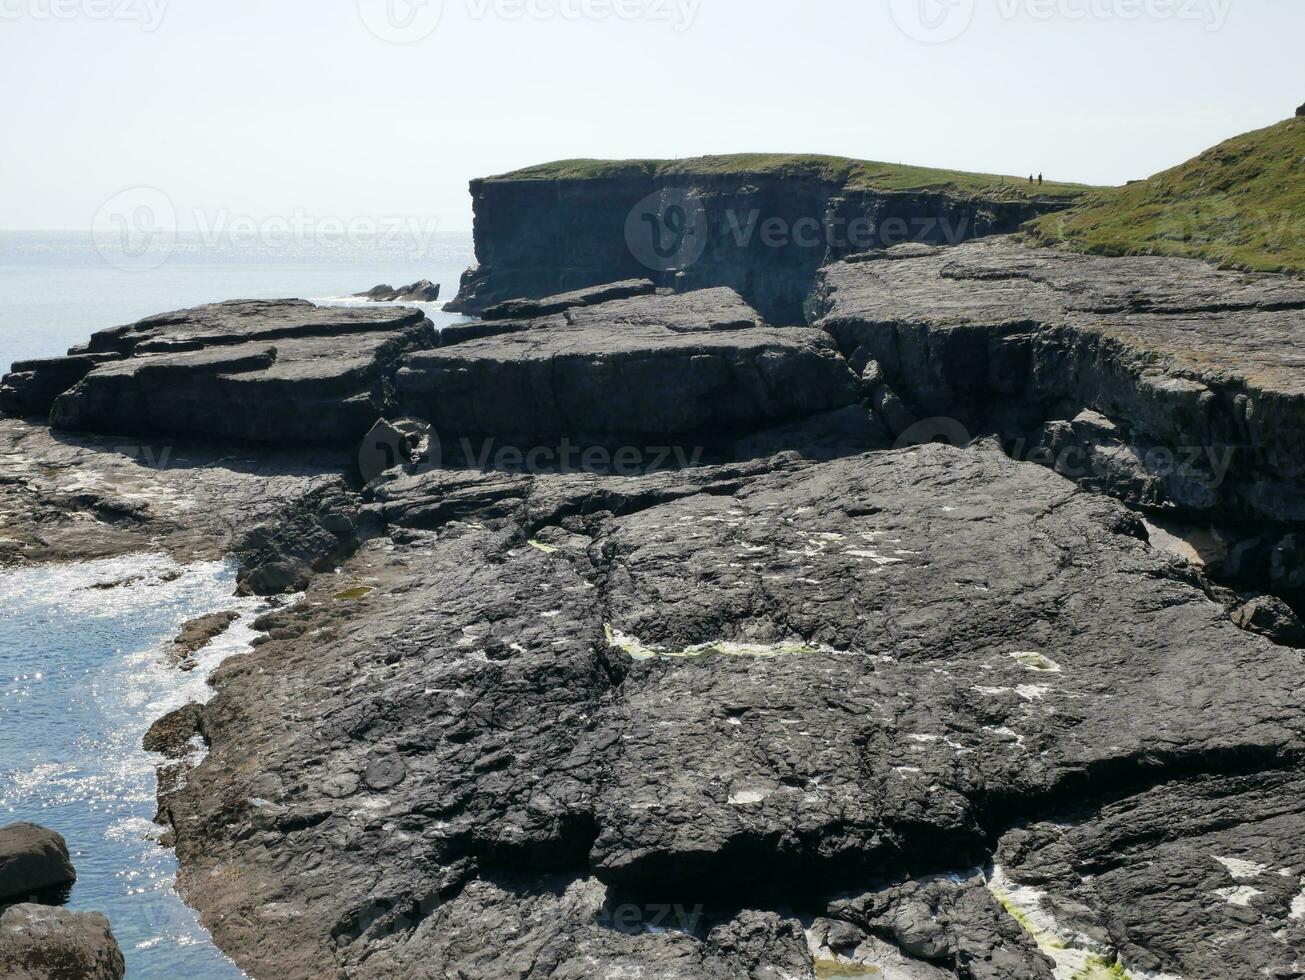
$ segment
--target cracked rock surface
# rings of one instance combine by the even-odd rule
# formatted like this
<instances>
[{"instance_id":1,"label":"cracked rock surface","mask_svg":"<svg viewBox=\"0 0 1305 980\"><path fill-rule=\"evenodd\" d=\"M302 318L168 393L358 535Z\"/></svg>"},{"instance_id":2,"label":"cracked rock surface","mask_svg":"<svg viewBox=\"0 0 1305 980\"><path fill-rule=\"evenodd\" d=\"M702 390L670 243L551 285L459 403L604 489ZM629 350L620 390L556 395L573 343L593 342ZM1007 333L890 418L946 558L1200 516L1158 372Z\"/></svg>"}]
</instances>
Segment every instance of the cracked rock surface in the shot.
<instances>
[{"instance_id":1,"label":"cracked rock surface","mask_svg":"<svg viewBox=\"0 0 1305 980\"><path fill-rule=\"evenodd\" d=\"M0 565L111 557L141 550L162 550L181 560L210 560L223 556L250 528L279 518L308 494L339 483L344 460L322 451L268 452L159 439L147 441L65 433L14 419L0 419Z\"/></svg>"},{"instance_id":2,"label":"cracked rock surface","mask_svg":"<svg viewBox=\"0 0 1305 980\"><path fill-rule=\"evenodd\" d=\"M444 439L489 438L526 446L555 446L565 438L587 445L609 445L632 439L721 438L853 405L859 397L855 376L821 330L765 327L759 315L730 289L710 289L679 295L638 295L593 305L572 306L535 319L504 319L471 326L474 337L452 331L439 349L409 354L395 380L406 412L429 420Z\"/></svg>"},{"instance_id":3,"label":"cracked rock surface","mask_svg":"<svg viewBox=\"0 0 1305 980\"><path fill-rule=\"evenodd\" d=\"M221 945L257 976L600 976L808 977L893 962L901 977L1051 977L1055 960L1009 890L1030 887L1075 903L1075 921L1093 922L1093 958L1192 977L1259 975L1293 900L1287 875L1263 905L1278 917L1241 925L1255 943L1220 945L1216 974L1193 941L1156 919L1155 825L1168 805L1201 834L1229 829L1181 801L1231 780L1247 821L1287 811L1305 734L1300 654L1236 628L1175 561L1148 547L1127 510L991 449L932 446L813 464L791 457L634 478L391 472L369 488L367 510L389 526L343 564L352 591L318 578L301 605L269 616L272 639L221 667L201 726L211 754L160 802L182 860L182 885ZM1183 927L1211 933L1228 927L1228 910L1258 909L1193 892L1181 912ZM1106 840L1102 826L1136 850L1097 891L1075 885ZM1294 844L1230 847L1226 856L1296 871ZM1204 869L1213 888L1234 887L1215 862ZM1296 817L1263 832L1277 842Z\"/></svg>"},{"instance_id":4,"label":"cracked rock surface","mask_svg":"<svg viewBox=\"0 0 1305 980\"><path fill-rule=\"evenodd\" d=\"M1112 259L1023 246L1008 238L993 238L946 249L904 248L829 266L821 272L812 302L817 324L827 329L856 364L872 358L919 415L951 415L968 425L1003 423L1017 430L1091 411L1119 423L1123 442L1159 447L1193 462L1173 473L1142 475L1161 503L1264 521L1305 520L1305 294L1305 283L1292 277L1219 271L1200 261L1145 257ZM1101 438L1088 435L1077 440L1090 454ZM1211 473L1217 463L1227 474Z\"/></svg>"},{"instance_id":5,"label":"cracked rock surface","mask_svg":"<svg viewBox=\"0 0 1305 980\"><path fill-rule=\"evenodd\" d=\"M387 407L389 367L403 351L434 344L434 330L421 311L403 308L320 308L302 299L220 303L161 315L94 334L88 344L65 357L17 363L0 384L0 408L13 415L48 420L58 428L111 435L180 436L292 446L300 444L354 445Z\"/></svg>"}]
</instances>

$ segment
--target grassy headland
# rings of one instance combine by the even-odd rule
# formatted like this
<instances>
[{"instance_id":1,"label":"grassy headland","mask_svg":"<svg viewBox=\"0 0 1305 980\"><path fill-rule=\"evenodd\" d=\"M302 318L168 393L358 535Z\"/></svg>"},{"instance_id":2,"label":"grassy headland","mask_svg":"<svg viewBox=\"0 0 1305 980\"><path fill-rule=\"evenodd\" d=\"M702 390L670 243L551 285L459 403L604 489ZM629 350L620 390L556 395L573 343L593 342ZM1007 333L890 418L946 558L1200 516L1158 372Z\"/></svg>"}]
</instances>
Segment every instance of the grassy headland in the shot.
<instances>
[{"instance_id":1,"label":"grassy headland","mask_svg":"<svg viewBox=\"0 0 1305 980\"><path fill-rule=\"evenodd\" d=\"M992 175L859 160L833 156L790 154L736 154L673 160L628 160L618 161L583 159L565 160L529 167L488 179L493 180L566 180L683 175L694 176L775 176L821 180L846 187L891 191L939 191L961 197L982 197L1003 200L1075 200L1095 189L1086 185L1048 181L1041 185L1028 183L1028 176Z\"/></svg>"},{"instance_id":2,"label":"grassy headland","mask_svg":"<svg viewBox=\"0 0 1305 980\"><path fill-rule=\"evenodd\" d=\"M1038 242L1104 255L1156 255L1202 258L1227 267L1247 270L1305 273L1305 118L1298 117L1229 140L1172 169L1120 188L1094 193L1072 210L1044 216L1026 226L1026 231Z\"/></svg>"}]
</instances>

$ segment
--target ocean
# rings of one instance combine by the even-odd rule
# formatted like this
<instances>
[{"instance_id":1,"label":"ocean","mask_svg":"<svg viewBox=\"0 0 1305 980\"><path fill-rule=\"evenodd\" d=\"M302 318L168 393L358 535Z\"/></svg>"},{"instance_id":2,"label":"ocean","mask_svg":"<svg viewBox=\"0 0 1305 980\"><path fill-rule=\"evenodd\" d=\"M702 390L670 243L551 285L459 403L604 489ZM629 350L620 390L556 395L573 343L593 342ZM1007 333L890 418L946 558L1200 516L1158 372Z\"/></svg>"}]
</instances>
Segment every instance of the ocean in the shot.
<instances>
[{"instance_id":1,"label":"ocean","mask_svg":"<svg viewBox=\"0 0 1305 980\"><path fill-rule=\"evenodd\" d=\"M327 303L349 303L347 297L383 282L397 287L423 278L442 284L441 303L455 296L460 273L473 263L471 232L448 232L425 235L342 235L338 245L322 234L306 241L272 235L249 242L227 235L215 240L202 234L182 234L167 250L149 261L89 232L0 232L0 372L15 360L61 355L72 345L84 342L91 332L164 312L221 300L296 297ZM441 312L438 304L421 304L438 326L459 318Z\"/></svg>"},{"instance_id":2,"label":"ocean","mask_svg":"<svg viewBox=\"0 0 1305 980\"><path fill-rule=\"evenodd\" d=\"M158 842L162 830L154 824L156 758L142 751L140 740L152 721L183 704L212 696L205 679L221 660L248 648L260 601L234 598L235 572L229 563L211 562L179 567L163 554L138 554L110 560L0 570L0 825L25 819L48 826L66 836L78 875L67 906L105 913L123 950L131 980L226 980L245 976L218 949L174 889L176 861ZM416 249L411 241L353 240L347 244L211 241L182 236L161 262L139 263L135 254L118 255L87 233L0 232L0 371L14 361L61 354L94 331L157 313L225 299L301 297L325 304L354 304L348 296L383 282L398 286L423 278L442 283L444 300L455 294L459 274L472 262L470 233L439 233ZM242 619L201 656L197 670L184 674L170 665L164 650L184 620L226 608L241 611ZM458 320L436 304L420 304L439 326Z\"/></svg>"}]
</instances>

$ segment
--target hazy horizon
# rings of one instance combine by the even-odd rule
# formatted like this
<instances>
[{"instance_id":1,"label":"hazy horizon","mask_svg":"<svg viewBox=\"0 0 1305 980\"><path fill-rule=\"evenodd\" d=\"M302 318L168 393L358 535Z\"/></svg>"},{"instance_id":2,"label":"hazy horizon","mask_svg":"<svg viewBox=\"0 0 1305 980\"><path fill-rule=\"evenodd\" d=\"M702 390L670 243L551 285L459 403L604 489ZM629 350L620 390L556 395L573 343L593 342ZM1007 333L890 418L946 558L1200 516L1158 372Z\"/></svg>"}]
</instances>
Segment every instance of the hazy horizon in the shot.
<instances>
[{"instance_id":1,"label":"hazy horizon","mask_svg":"<svg viewBox=\"0 0 1305 980\"><path fill-rule=\"evenodd\" d=\"M816 5L757 0L349 0L267 6L252 0L229 0L219 9L196 0L0 0L0 29L8 42L0 75L12 93L40 87L41 99L9 99L0 114L12 150L0 160L0 177L11 191L0 214L0 231L87 231L123 201L152 195L174 211L179 230L201 232L269 221L379 225L400 219L449 232L470 229L469 179L568 157L675 158L742 152L818 153L925 166L1112 185L1160 172L1229 137L1287 118L1305 98L1305 68L1293 49L1305 30L1305 6L1254 0L833 0Z\"/></svg>"}]
</instances>

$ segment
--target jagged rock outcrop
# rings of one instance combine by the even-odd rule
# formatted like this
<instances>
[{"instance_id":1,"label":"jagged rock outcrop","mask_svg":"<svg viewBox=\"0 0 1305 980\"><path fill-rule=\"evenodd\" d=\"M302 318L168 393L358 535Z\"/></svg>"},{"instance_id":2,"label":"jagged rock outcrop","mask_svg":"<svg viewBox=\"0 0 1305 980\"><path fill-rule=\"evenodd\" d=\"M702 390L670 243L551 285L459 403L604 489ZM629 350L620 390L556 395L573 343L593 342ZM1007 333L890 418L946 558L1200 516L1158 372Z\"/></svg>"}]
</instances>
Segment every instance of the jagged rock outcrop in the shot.
<instances>
[{"instance_id":1,"label":"jagged rock outcrop","mask_svg":"<svg viewBox=\"0 0 1305 980\"><path fill-rule=\"evenodd\" d=\"M354 294L356 298L364 298L374 302L436 302L440 294L441 286L424 279L405 286L395 288L387 284L380 284L363 293Z\"/></svg>"},{"instance_id":2,"label":"jagged rock outcrop","mask_svg":"<svg viewBox=\"0 0 1305 980\"><path fill-rule=\"evenodd\" d=\"M238 593L244 595L270 595L304 589L313 573L330 571L359 546L361 516L358 498L342 478L321 485L290 501L287 507L265 522L247 529L232 542L232 553L241 561L237 577Z\"/></svg>"},{"instance_id":3,"label":"jagged rock outcrop","mask_svg":"<svg viewBox=\"0 0 1305 980\"><path fill-rule=\"evenodd\" d=\"M64 838L56 832L32 823L20 822L0 828L0 902L28 899L36 894L70 885L77 879Z\"/></svg>"},{"instance_id":4,"label":"jagged rock outcrop","mask_svg":"<svg viewBox=\"0 0 1305 980\"><path fill-rule=\"evenodd\" d=\"M122 980L125 974L124 958L104 916L97 913L75 913L67 910L39 905L23 904L6 908L0 918L0 974L8 980Z\"/></svg>"},{"instance_id":5,"label":"jagged rock outcrop","mask_svg":"<svg viewBox=\"0 0 1305 980\"><path fill-rule=\"evenodd\" d=\"M1023 246L1009 239L993 239L952 248L833 265L822 272L813 305L816 324L828 330L848 357L874 358L919 416L952 416L971 429L996 428L1011 438L1023 438L1022 453L1049 461L1067 475L1124 489L1121 495L1140 504L1261 521L1294 522L1305 519L1305 365L1305 284L1291 277L1222 272L1195 260L1148 258L1109 259ZM1035 445L1050 448L1050 454L1030 452Z\"/></svg>"},{"instance_id":6,"label":"jagged rock outcrop","mask_svg":"<svg viewBox=\"0 0 1305 980\"><path fill-rule=\"evenodd\" d=\"M489 438L525 447L556 447L565 439L580 447L659 444L667 441L721 439L851 405L860 399L856 378L822 332L805 328L771 328L730 289L709 289L678 295L642 295L574 308L549 300L544 306L561 311L533 319L505 319L485 325L498 332L407 356L395 380L406 413L430 420L443 441Z\"/></svg>"},{"instance_id":7,"label":"jagged rock outcrop","mask_svg":"<svg viewBox=\"0 0 1305 980\"><path fill-rule=\"evenodd\" d=\"M816 271L827 262L855 252L902 241L957 242L978 236L1015 231L1023 221L1066 206L1068 199L1032 199L1000 193L994 178L990 191L931 189L894 190L858 185L856 176L833 176L799 162L787 171L753 172L745 162L723 169L709 158L697 173L692 162L660 167L655 160L637 172L577 178L512 175L471 181L477 266L464 274L458 296L446 308L475 314L506 300L547 296L616 281L653 276L660 284L686 290L723 286L735 289L772 323L798 324ZM631 237L652 233L647 221L693 236L681 249L646 254ZM856 173L854 161L841 161Z\"/></svg>"},{"instance_id":8,"label":"jagged rock outcrop","mask_svg":"<svg viewBox=\"0 0 1305 980\"><path fill-rule=\"evenodd\" d=\"M321 308L302 300L227 302L161 315L95 334L84 348L76 348L65 358L19 364L1 383L0 405L12 414L48 418L54 427L122 436L180 436L270 444L281 448L303 444L355 444L390 403L389 374L401 353L434 344L434 330L422 312L397 307L372 310Z\"/></svg>"},{"instance_id":9,"label":"jagged rock outcrop","mask_svg":"<svg viewBox=\"0 0 1305 980\"><path fill-rule=\"evenodd\" d=\"M1080 491L1046 468L1013 462L994 448L927 447L813 463L790 457L632 478L393 470L368 488L369 510L391 528L348 559L343 571L372 591L339 599L330 581L311 582L306 603L278 615L271 639L219 669L202 725L211 753L160 804L178 845L183 886L222 946L250 971L291 978L354 970L373 976L583 976L619 969L669 977L806 976L893 955L922 977L1049 977L1037 935L1001 914L1000 880L978 889L972 872L1019 823L1049 817L1064 835L1109 817L1111 803L1225 778L1240 781L1247 819L1297 807L1298 795L1277 795L1305 751L1305 715L1295 689L1300 655L1235 627L1180 564L1146 545L1138 520L1112 500ZM1099 955L1176 972L1203 940L1177 948L1148 922L1113 917ZM1145 860L1116 866L1109 896L1074 892L1093 915L1107 916L1117 894L1150 895L1161 879ZM1192 896L1181 915L1194 936L1224 928L1229 902ZM1220 947L1222 976L1251 978L1272 958L1253 943ZM1001 854L1003 873L1019 883L1046 879L1028 860ZM952 886L918 878L932 871L959 873ZM663 908L687 921L667 932Z\"/></svg>"}]
</instances>

